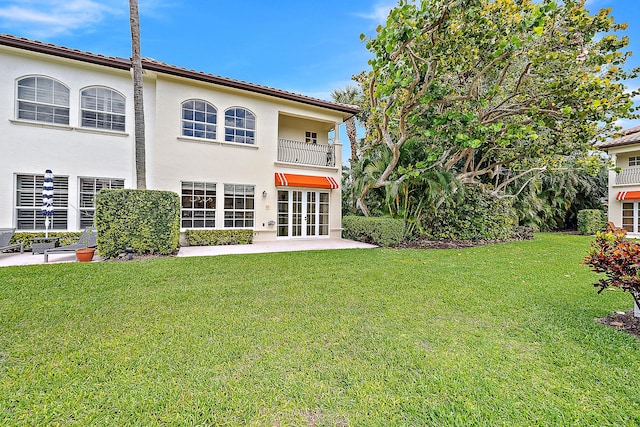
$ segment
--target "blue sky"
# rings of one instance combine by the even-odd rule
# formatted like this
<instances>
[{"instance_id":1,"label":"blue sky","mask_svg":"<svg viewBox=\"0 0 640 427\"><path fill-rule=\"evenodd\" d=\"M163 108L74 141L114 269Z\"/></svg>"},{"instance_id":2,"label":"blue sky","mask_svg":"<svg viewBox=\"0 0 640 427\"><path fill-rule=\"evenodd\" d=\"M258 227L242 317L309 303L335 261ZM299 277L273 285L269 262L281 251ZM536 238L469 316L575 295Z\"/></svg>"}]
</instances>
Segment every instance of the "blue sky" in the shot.
<instances>
[{"instance_id":1,"label":"blue sky","mask_svg":"<svg viewBox=\"0 0 640 427\"><path fill-rule=\"evenodd\" d=\"M244 0L139 0L142 38L142 55L174 65L296 92L328 100L331 90L351 84L351 76L369 68L367 62L369 55L359 37L361 33L373 36L378 25L384 22L388 11L396 4L396 0L308 0L286 1ZM110 56L130 57L130 40L128 10L128 0L0 0L0 32ZM629 50L636 52L629 62L629 67L640 66L640 0L587 0L587 7L593 12L601 8L612 8L617 22L628 22L629 27L626 33L631 39ZM640 120L620 122L624 128L640 125ZM630 88L638 88L640 83L639 79L629 83Z\"/></svg>"}]
</instances>

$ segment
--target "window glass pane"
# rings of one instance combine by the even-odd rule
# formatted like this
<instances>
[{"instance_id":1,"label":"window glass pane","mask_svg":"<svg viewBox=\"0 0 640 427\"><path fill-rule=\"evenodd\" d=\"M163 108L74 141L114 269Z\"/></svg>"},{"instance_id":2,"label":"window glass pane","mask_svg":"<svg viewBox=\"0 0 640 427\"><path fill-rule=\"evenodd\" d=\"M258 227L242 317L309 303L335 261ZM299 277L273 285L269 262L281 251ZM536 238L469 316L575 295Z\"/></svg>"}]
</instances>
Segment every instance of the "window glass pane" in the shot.
<instances>
[{"instance_id":1,"label":"window glass pane","mask_svg":"<svg viewBox=\"0 0 640 427\"><path fill-rule=\"evenodd\" d=\"M18 99L22 100L31 101L35 101L35 87L29 87L19 86L18 89Z\"/></svg>"}]
</instances>

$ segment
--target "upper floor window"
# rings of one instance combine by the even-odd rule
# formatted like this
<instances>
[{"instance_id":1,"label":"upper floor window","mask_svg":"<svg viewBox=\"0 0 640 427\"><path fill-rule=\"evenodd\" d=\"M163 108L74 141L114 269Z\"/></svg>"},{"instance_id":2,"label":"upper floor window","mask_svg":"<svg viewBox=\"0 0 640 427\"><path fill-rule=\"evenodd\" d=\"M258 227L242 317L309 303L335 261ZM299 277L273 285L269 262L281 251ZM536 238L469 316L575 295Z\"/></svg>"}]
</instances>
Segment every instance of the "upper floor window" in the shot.
<instances>
[{"instance_id":1,"label":"upper floor window","mask_svg":"<svg viewBox=\"0 0 640 427\"><path fill-rule=\"evenodd\" d=\"M317 133L315 132L306 131L305 134L305 141L306 143L310 143L317 144L318 140Z\"/></svg>"},{"instance_id":2,"label":"upper floor window","mask_svg":"<svg viewBox=\"0 0 640 427\"><path fill-rule=\"evenodd\" d=\"M235 107L237 108L231 108L225 111L225 141L230 142L234 142L248 144L255 144L256 119L254 114L243 108Z\"/></svg>"},{"instance_id":3,"label":"upper floor window","mask_svg":"<svg viewBox=\"0 0 640 427\"><path fill-rule=\"evenodd\" d=\"M633 157L629 157L629 166L640 166L640 156L631 156Z\"/></svg>"},{"instance_id":4,"label":"upper floor window","mask_svg":"<svg viewBox=\"0 0 640 427\"><path fill-rule=\"evenodd\" d=\"M212 139L216 140L217 136L216 128L217 122L217 109L212 105L204 101L194 100L187 100L182 105L182 135L185 136Z\"/></svg>"},{"instance_id":5,"label":"upper floor window","mask_svg":"<svg viewBox=\"0 0 640 427\"><path fill-rule=\"evenodd\" d=\"M17 118L22 119L64 125L69 125L69 98L70 91L65 85L51 78L42 76L32 76L20 79L17 83Z\"/></svg>"},{"instance_id":6,"label":"upper floor window","mask_svg":"<svg viewBox=\"0 0 640 427\"><path fill-rule=\"evenodd\" d=\"M111 89L103 87L90 87L81 91L81 126L89 128L102 129L123 132L125 131L125 117L126 113L124 96L117 92Z\"/></svg>"}]
</instances>

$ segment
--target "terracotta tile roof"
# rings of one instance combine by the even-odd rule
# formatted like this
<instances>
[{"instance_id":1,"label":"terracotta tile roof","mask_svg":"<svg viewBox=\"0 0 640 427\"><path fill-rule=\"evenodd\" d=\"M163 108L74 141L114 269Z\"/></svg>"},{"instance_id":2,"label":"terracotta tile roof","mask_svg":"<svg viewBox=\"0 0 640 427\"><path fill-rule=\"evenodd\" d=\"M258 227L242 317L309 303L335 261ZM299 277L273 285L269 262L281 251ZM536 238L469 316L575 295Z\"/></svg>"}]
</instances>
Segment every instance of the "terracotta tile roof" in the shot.
<instances>
[{"instance_id":1,"label":"terracotta tile roof","mask_svg":"<svg viewBox=\"0 0 640 427\"><path fill-rule=\"evenodd\" d=\"M597 148L604 149L633 144L640 143L640 125L632 128L627 129L621 132L621 136L617 138L607 141L598 145Z\"/></svg>"},{"instance_id":2,"label":"terracotta tile roof","mask_svg":"<svg viewBox=\"0 0 640 427\"><path fill-rule=\"evenodd\" d=\"M143 69L213 84L266 95L342 112L352 116L361 110L356 106L328 101L296 93L248 82L228 78L175 66L149 58L142 58ZM128 70L132 67L130 59L107 56L28 39L16 37L8 34L0 34L0 45L21 49L104 66L119 69Z\"/></svg>"}]
</instances>

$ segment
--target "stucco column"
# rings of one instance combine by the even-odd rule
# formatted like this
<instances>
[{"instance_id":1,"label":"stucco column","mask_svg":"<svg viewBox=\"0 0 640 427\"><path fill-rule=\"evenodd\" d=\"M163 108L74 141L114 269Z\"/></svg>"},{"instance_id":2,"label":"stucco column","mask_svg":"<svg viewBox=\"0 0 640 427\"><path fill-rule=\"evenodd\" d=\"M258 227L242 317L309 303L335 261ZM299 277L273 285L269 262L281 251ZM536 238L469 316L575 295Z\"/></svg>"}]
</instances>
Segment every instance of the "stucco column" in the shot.
<instances>
[{"instance_id":1,"label":"stucco column","mask_svg":"<svg viewBox=\"0 0 640 427\"><path fill-rule=\"evenodd\" d=\"M334 138L335 154L336 162L335 164L339 171L341 176L342 166L342 150L343 146L339 138L340 130L340 123L336 123L334 129Z\"/></svg>"},{"instance_id":2,"label":"stucco column","mask_svg":"<svg viewBox=\"0 0 640 427\"><path fill-rule=\"evenodd\" d=\"M622 227L621 218L622 214L621 211L621 203L616 200L616 193L613 187L615 185L617 174L617 172L611 168L608 172L608 204L607 213L608 221L614 223L618 227ZM612 162L614 166L618 166L617 163L617 154L609 154Z\"/></svg>"}]
</instances>

